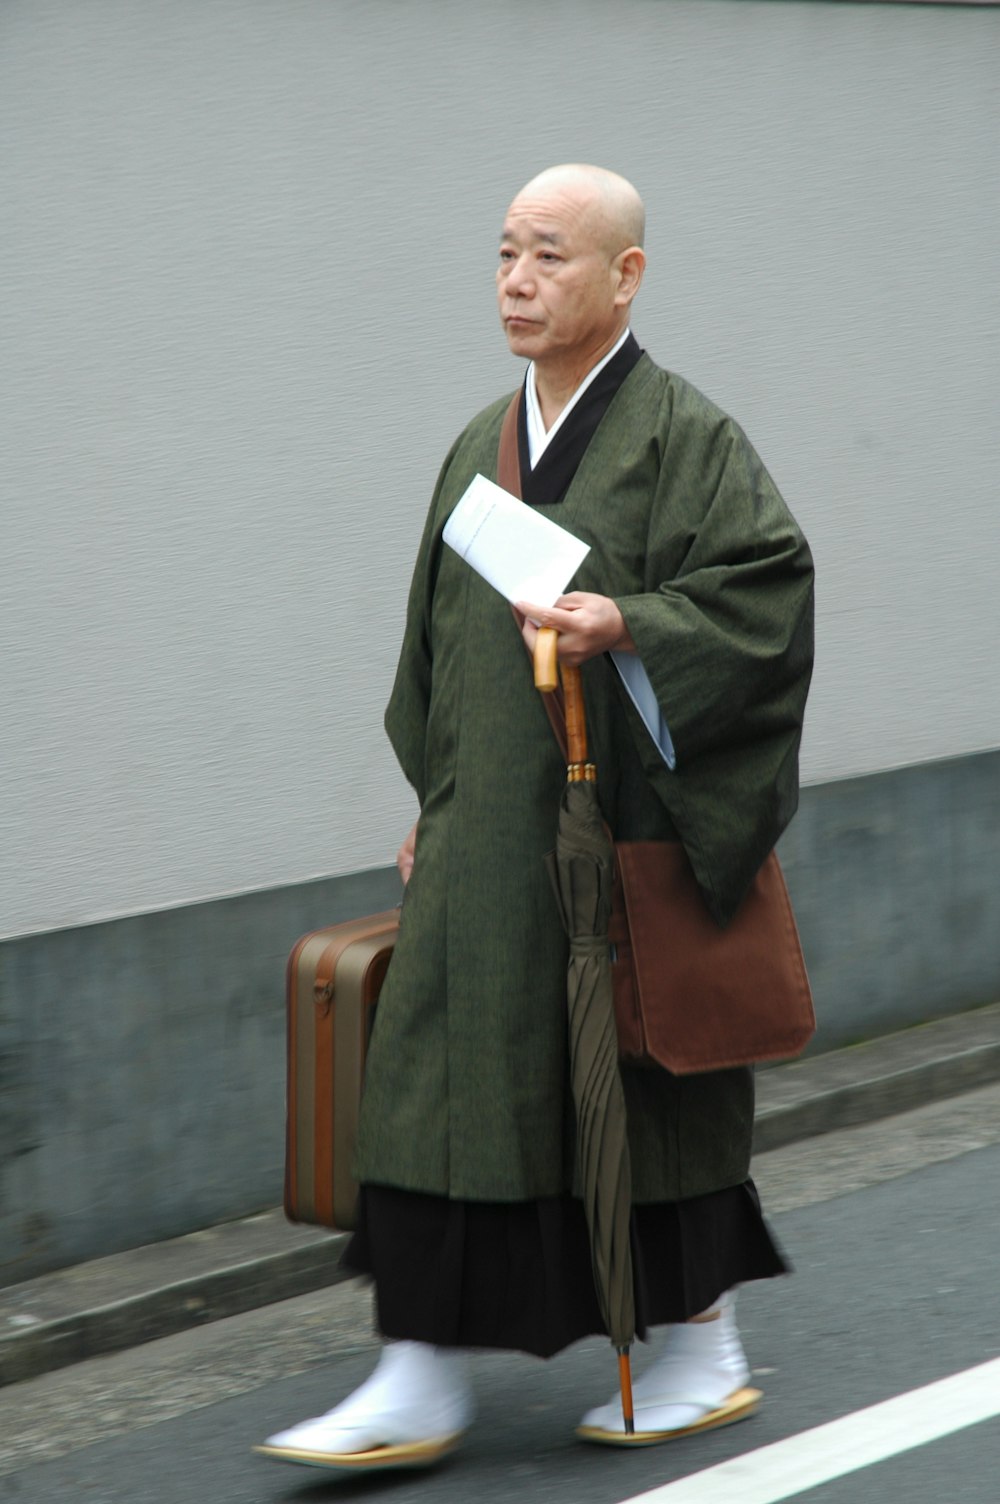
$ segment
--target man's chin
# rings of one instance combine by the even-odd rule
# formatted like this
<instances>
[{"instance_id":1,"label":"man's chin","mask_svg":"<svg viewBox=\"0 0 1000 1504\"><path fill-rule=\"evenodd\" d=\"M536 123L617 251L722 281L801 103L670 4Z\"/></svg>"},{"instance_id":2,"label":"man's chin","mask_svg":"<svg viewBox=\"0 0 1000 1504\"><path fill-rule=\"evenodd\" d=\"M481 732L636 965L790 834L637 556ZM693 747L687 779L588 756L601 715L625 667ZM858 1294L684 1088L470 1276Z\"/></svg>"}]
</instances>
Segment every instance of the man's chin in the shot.
<instances>
[{"instance_id":1,"label":"man's chin","mask_svg":"<svg viewBox=\"0 0 1000 1504\"><path fill-rule=\"evenodd\" d=\"M505 323L504 328L510 350L516 355L522 355L531 356L535 354L538 346L540 331L537 325L526 323L517 324Z\"/></svg>"}]
</instances>

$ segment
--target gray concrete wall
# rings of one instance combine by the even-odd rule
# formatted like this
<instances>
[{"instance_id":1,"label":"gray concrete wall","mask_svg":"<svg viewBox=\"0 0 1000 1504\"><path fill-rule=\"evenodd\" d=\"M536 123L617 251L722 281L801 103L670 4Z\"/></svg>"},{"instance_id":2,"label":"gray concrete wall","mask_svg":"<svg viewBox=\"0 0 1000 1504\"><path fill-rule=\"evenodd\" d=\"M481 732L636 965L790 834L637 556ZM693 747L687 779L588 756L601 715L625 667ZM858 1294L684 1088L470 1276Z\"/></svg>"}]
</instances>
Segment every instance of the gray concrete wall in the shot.
<instances>
[{"instance_id":1,"label":"gray concrete wall","mask_svg":"<svg viewBox=\"0 0 1000 1504\"><path fill-rule=\"evenodd\" d=\"M649 351L705 388L744 422L814 542L819 569L819 657L803 761L813 783L1000 746L1000 701L995 693L1000 280L997 276L1000 16L996 9L707 0L511 0L499 7L443 0L9 0L0 9L0 279L3 716L0 720L0 934L14 936L387 865L413 809L380 731L411 560L438 462L465 417L519 379L496 328L491 284L499 219L512 192L541 165L563 158L601 160L631 175L648 198L650 267L635 325Z\"/></svg>"},{"instance_id":2,"label":"gray concrete wall","mask_svg":"<svg viewBox=\"0 0 1000 1504\"><path fill-rule=\"evenodd\" d=\"M278 889L6 942L0 951L0 1283L275 1205L281 1198L284 1096L283 967L292 942L305 929L390 906L399 893L396 873L382 871ZM1000 998L1000 751L811 787L781 849L816 998L819 1026L815 1049L830 1048Z\"/></svg>"}]
</instances>

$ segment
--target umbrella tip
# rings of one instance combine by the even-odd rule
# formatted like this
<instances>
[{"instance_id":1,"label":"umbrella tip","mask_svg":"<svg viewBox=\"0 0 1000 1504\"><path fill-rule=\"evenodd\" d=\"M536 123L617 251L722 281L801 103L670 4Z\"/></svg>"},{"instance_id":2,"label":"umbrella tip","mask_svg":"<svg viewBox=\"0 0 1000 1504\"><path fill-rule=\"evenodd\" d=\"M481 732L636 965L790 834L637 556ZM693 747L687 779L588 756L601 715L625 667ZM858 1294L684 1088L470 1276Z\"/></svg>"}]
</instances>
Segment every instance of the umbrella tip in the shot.
<instances>
[{"instance_id":1,"label":"umbrella tip","mask_svg":"<svg viewBox=\"0 0 1000 1504\"><path fill-rule=\"evenodd\" d=\"M619 1365L619 1374L622 1404L622 1410L625 1432L628 1436L634 1434L634 1414L629 1347L620 1348L618 1353Z\"/></svg>"}]
</instances>

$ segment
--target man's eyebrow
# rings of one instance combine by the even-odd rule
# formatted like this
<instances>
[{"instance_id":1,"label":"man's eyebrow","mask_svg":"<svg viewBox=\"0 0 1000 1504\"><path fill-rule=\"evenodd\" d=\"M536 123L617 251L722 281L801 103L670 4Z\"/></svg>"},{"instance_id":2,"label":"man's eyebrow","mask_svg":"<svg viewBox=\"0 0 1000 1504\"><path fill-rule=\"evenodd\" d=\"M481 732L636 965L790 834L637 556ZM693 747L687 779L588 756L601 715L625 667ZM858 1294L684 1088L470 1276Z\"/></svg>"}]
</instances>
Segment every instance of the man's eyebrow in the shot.
<instances>
[{"instance_id":1,"label":"man's eyebrow","mask_svg":"<svg viewBox=\"0 0 1000 1504\"><path fill-rule=\"evenodd\" d=\"M528 241L536 241L555 246L563 244L563 238L558 232L544 231L534 231L525 237ZM517 240L518 236L513 232L504 228L500 238L501 242L508 240Z\"/></svg>"}]
</instances>

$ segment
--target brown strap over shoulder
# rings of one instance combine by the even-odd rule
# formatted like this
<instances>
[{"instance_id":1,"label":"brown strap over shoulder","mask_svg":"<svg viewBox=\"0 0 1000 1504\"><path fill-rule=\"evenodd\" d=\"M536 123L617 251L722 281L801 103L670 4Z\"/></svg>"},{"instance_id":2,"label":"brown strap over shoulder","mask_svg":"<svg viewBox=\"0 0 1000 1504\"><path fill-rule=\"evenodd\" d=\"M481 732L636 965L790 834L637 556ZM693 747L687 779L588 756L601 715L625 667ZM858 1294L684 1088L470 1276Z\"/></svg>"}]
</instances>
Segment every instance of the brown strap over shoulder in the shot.
<instances>
[{"instance_id":1,"label":"brown strap over shoulder","mask_svg":"<svg viewBox=\"0 0 1000 1504\"><path fill-rule=\"evenodd\" d=\"M521 500L520 467L518 440L518 416L522 394L520 389L513 397L505 414L500 435L497 460L497 481L500 486Z\"/></svg>"},{"instance_id":2,"label":"brown strap over shoulder","mask_svg":"<svg viewBox=\"0 0 1000 1504\"><path fill-rule=\"evenodd\" d=\"M521 500L520 463L518 439L518 415L523 393L520 389L512 399L505 414L500 435L497 460L497 482L505 490ZM569 758L564 699L561 688L541 697L564 761Z\"/></svg>"}]
</instances>

